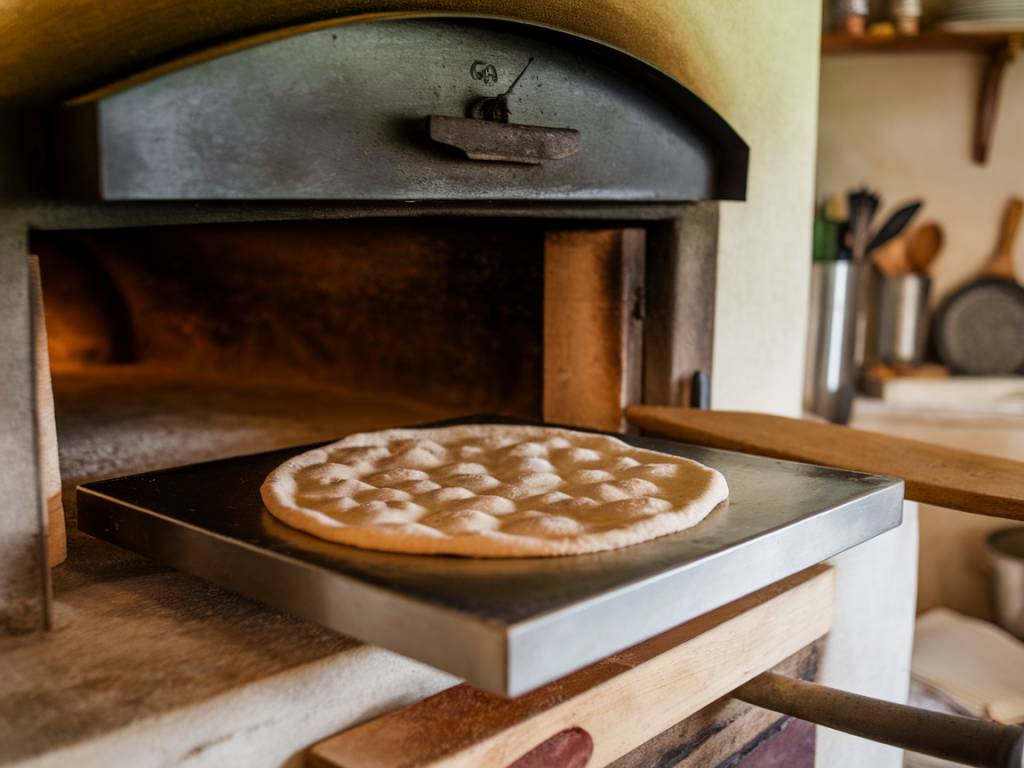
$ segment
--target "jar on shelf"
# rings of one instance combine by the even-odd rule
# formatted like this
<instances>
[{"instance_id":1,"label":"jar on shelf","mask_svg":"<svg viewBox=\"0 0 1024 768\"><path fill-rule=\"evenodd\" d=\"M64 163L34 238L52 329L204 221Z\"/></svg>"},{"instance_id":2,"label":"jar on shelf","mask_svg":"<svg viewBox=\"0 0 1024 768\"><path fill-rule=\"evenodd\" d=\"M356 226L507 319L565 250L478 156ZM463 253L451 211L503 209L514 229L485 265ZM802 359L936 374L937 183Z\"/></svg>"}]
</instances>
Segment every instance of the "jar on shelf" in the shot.
<instances>
[{"instance_id":1,"label":"jar on shelf","mask_svg":"<svg viewBox=\"0 0 1024 768\"><path fill-rule=\"evenodd\" d=\"M899 34L911 36L919 34L920 29L920 19L922 12L922 0L890 0L889 6L890 14Z\"/></svg>"},{"instance_id":2,"label":"jar on shelf","mask_svg":"<svg viewBox=\"0 0 1024 768\"><path fill-rule=\"evenodd\" d=\"M869 14L869 0L837 0L836 8L838 18L842 19L843 31L847 34L853 36L862 36L865 32L867 18Z\"/></svg>"}]
</instances>

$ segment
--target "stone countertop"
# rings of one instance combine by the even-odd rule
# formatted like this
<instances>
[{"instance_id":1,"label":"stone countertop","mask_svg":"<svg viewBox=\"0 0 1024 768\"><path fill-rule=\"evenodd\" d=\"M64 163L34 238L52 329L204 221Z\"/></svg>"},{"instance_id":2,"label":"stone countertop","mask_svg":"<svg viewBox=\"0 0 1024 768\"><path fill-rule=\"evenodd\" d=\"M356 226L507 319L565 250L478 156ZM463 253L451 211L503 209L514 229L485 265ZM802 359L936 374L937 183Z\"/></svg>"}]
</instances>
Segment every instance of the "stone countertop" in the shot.
<instances>
[{"instance_id":1,"label":"stone countertop","mask_svg":"<svg viewBox=\"0 0 1024 768\"><path fill-rule=\"evenodd\" d=\"M436 692L456 682L450 675L287 615L76 532L69 525L69 558L54 570L55 629L47 634L0 638L0 764L79 766L125 764L136 766L273 766L302 763L301 751L318 740L355 723ZM107 371L98 376L55 377L58 423L67 512L73 521L73 487L82 480L339 436L347 432L420 422L448 414L422 406L378 402L321 392L306 392L297 400L279 387L208 387L174 380L171 375L127 380L119 371Z\"/></svg>"}]
</instances>

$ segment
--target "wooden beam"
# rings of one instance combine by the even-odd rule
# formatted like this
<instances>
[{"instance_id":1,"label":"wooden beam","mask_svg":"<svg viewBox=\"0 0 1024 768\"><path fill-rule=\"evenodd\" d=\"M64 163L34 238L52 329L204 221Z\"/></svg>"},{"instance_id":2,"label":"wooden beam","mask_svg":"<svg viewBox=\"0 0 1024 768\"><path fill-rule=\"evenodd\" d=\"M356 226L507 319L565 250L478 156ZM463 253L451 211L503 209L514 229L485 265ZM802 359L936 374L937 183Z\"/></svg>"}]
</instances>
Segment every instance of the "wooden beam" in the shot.
<instances>
[{"instance_id":1,"label":"wooden beam","mask_svg":"<svg viewBox=\"0 0 1024 768\"><path fill-rule=\"evenodd\" d=\"M545 421L617 431L624 429L624 406L641 400L642 379L644 260L645 238L643 229L603 229L593 230L550 231L545 235L543 416Z\"/></svg>"},{"instance_id":2,"label":"wooden beam","mask_svg":"<svg viewBox=\"0 0 1024 768\"><path fill-rule=\"evenodd\" d=\"M556 736L571 743L586 745L576 730L582 729L591 738L593 754L588 765L603 766L625 755L823 636L830 628L833 592L832 570L819 565L723 607L522 697L508 701L464 684L341 733L312 748L311 765L322 768L462 768L473 766L508 766Z\"/></svg>"}]
</instances>

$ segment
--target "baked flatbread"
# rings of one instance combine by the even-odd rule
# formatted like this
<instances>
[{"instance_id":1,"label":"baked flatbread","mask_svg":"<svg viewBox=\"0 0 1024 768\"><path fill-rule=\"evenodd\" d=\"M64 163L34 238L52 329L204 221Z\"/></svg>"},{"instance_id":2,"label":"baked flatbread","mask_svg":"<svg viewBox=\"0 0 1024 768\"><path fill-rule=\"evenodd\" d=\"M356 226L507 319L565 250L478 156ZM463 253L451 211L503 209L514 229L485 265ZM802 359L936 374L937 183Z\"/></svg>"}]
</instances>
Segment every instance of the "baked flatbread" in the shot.
<instances>
[{"instance_id":1,"label":"baked flatbread","mask_svg":"<svg viewBox=\"0 0 1024 768\"><path fill-rule=\"evenodd\" d=\"M269 475L260 490L268 511L286 524L332 542L388 552L479 557L523 557L573 555L620 548L677 532L697 524L729 495L725 480L719 472L692 460L633 447L613 437L545 427L506 425L466 425L432 429L400 429L354 435L290 459Z\"/></svg>"}]
</instances>

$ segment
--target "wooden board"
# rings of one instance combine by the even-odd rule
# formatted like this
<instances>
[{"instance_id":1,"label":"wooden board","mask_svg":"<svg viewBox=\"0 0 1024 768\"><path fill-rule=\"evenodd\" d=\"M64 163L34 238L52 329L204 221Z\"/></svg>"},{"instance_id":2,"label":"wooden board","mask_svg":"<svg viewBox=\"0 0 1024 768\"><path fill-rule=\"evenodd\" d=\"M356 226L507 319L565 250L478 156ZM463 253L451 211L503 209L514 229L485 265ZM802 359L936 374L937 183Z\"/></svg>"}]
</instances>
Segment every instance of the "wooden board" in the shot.
<instances>
[{"instance_id":1,"label":"wooden board","mask_svg":"<svg viewBox=\"0 0 1024 768\"><path fill-rule=\"evenodd\" d=\"M617 431L625 428L623 409L628 403L641 401L643 321L642 314L645 237L642 229L549 231L545 238L544 306L544 376L543 415L544 421Z\"/></svg>"},{"instance_id":2,"label":"wooden board","mask_svg":"<svg viewBox=\"0 0 1024 768\"><path fill-rule=\"evenodd\" d=\"M635 406L628 409L628 420L649 434L702 445L886 476L902 478L906 485L905 494L907 499L978 514L1024 521L1024 463L846 427L764 414L688 409L653 406Z\"/></svg>"},{"instance_id":3,"label":"wooden board","mask_svg":"<svg viewBox=\"0 0 1024 768\"><path fill-rule=\"evenodd\" d=\"M31 302L34 316L36 383L37 446L41 488L45 500L47 515L46 523L48 562L53 567L63 562L67 556L66 526L63 505L52 385L47 344L47 337L38 256L29 256Z\"/></svg>"},{"instance_id":4,"label":"wooden board","mask_svg":"<svg viewBox=\"0 0 1024 768\"><path fill-rule=\"evenodd\" d=\"M816 566L517 699L501 699L464 684L341 733L312 748L310 763L318 768L450 768L509 765L555 735L581 728L593 739L593 755L588 766L603 766L626 754L824 635L830 628L834 579L830 568Z\"/></svg>"}]
</instances>

